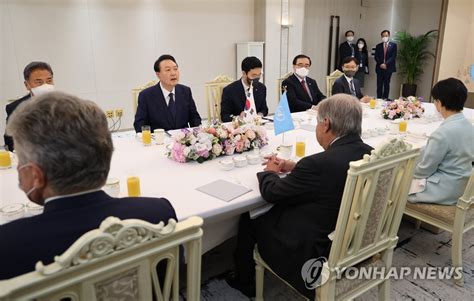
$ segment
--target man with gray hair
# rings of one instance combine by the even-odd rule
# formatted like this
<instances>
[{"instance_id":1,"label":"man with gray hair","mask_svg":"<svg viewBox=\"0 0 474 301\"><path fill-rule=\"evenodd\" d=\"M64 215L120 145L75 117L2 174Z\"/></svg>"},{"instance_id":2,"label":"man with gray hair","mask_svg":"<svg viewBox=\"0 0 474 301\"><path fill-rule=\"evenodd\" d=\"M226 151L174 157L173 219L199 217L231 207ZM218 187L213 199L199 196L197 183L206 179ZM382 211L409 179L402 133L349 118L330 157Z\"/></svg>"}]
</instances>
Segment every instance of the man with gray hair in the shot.
<instances>
[{"instance_id":1,"label":"man with gray hair","mask_svg":"<svg viewBox=\"0 0 474 301\"><path fill-rule=\"evenodd\" d=\"M38 97L32 102L24 103L17 108L11 117L6 130L14 138L18 163L17 169L20 188L32 202L44 206L43 214L13 221L0 227L0 239L3 243L0 249L0 279L6 279L34 270L36 262L40 260L47 264L52 262L55 256L62 253L83 234L98 227L105 218L113 216L123 219L135 218L154 223L176 219L175 211L168 200L155 198L113 198L101 190L108 176L113 149L112 141L104 112L94 102L82 100L74 96L59 92L52 92Z\"/></svg>"},{"instance_id":2,"label":"man with gray hair","mask_svg":"<svg viewBox=\"0 0 474 301\"><path fill-rule=\"evenodd\" d=\"M272 268L277 274L310 299L314 298L316 291L307 289L302 274L302 268L306 261L323 256L328 256L330 241L328 236L335 228L347 174L350 162L359 160L373 149L361 141L362 109L358 99L350 95L337 94L319 103L316 130L316 138L324 151L303 158L296 163L273 156L268 157L264 171L257 174L261 195L267 202L275 204L267 213L251 221L249 214L244 214L240 222L236 253L236 272L234 277L228 279L228 283L248 296L255 296L255 264L252 257L254 245L257 244L260 255ZM289 173L286 177L280 178L280 173Z\"/></svg>"}]
</instances>

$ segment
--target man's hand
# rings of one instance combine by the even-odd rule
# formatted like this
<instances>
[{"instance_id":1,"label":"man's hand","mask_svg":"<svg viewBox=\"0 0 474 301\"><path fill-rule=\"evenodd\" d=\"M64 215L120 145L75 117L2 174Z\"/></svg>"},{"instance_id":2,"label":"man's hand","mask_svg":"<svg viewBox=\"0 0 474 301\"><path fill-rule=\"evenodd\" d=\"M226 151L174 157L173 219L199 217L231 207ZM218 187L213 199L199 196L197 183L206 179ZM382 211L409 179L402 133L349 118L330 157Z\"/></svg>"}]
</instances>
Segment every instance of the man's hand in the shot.
<instances>
[{"instance_id":1,"label":"man's hand","mask_svg":"<svg viewBox=\"0 0 474 301\"><path fill-rule=\"evenodd\" d=\"M386 70L384 69L388 69L387 68L386 64L382 64L381 63L380 68Z\"/></svg>"},{"instance_id":2,"label":"man's hand","mask_svg":"<svg viewBox=\"0 0 474 301\"><path fill-rule=\"evenodd\" d=\"M369 103L371 98L371 97L366 95L364 96L359 100L364 103Z\"/></svg>"},{"instance_id":3,"label":"man's hand","mask_svg":"<svg viewBox=\"0 0 474 301\"><path fill-rule=\"evenodd\" d=\"M279 173L283 173L290 172L295 168L296 163L290 160L285 160L277 157L274 154L264 157L267 161L261 164L265 166L264 171L271 171Z\"/></svg>"}]
</instances>

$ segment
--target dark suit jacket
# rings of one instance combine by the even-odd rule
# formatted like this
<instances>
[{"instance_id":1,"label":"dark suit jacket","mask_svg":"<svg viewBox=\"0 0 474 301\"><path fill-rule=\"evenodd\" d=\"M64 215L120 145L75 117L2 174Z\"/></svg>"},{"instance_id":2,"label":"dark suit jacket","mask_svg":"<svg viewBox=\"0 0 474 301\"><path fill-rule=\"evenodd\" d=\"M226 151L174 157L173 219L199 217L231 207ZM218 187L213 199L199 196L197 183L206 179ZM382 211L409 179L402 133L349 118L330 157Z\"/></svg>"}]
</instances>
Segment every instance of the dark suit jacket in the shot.
<instances>
[{"instance_id":1,"label":"dark suit jacket","mask_svg":"<svg viewBox=\"0 0 474 301\"><path fill-rule=\"evenodd\" d=\"M6 122L7 124L11 115L16 108L22 103L30 99L32 94L28 94L22 97L23 98L18 99L11 103L6 105L6 111L7 115ZM9 152L14 150L14 145L12 137L5 134L4 135L4 140L5 144L8 148Z\"/></svg>"},{"instance_id":2,"label":"dark suit jacket","mask_svg":"<svg viewBox=\"0 0 474 301\"><path fill-rule=\"evenodd\" d=\"M386 73L387 72L391 73L396 72L396 64L397 48L397 44L390 41L389 40L388 45L385 64L387 65ZM375 53L376 69L377 74L378 73L384 70L380 68L380 64L384 64L384 56L383 43L380 43L376 45Z\"/></svg>"},{"instance_id":3,"label":"dark suit jacket","mask_svg":"<svg viewBox=\"0 0 474 301\"><path fill-rule=\"evenodd\" d=\"M140 92L138 99L138 105L134 123L135 132L141 132L141 127L144 125L150 125L152 131L159 128L166 130L178 129L183 128L199 126L201 123L201 118L197 110L190 88L186 86L178 84L175 88L176 118L174 121L165 100L160 84L160 82L154 86L148 88Z\"/></svg>"},{"instance_id":4,"label":"dark suit jacket","mask_svg":"<svg viewBox=\"0 0 474 301\"><path fill-rule=\"evenodd\" d=\"M320 90L315 80L306 76L306 81L310 91L312 99L310 97L304 90L300 80L295 73L282 82L282 92L286 86L287 95L289 106L291 112L297 112L304 111L311 108L313 105L317 105L320 101L326 98L326 97Z\"/></svg>"},{"instance_id":5,"label":"dark suit jacket","mask_svg":"<svg viewBox=\"0 0 474 301\"><path fill-rule=\"evenodd\" d=\"M347 57L353 56L352 55L353 52L355 57L356 48L354 44L349 44L346 40L346 42L340 44L339 49L339 70L343 71L342 70L343 60Z\"/></svg>"},{"instance_id":6,"label":"dark suit jacket","mask_svg":"<svg viewBox=\"0 0 474 301\"><path fill-rule=\"evenodd\" d=\"M355 53L355 57L359 62L359 70L364 72L365 74L369 74L369 68L368 53L360 51L357 50Z\"/></svg>"},{"instance_id":7,"label":"dark suit jacket","mask_svg":"<svg viewBox=\"0 0 474 301\"><path fill-rule=\"evenodd\" d=\"M300 160L292 172L282 179L275 172L261 172L257 174L261 194L266 201L275 204L273 208L265 214L255 220L257 244L262 257L278 275L287 281L308 297L314 298L314 291L306 290L301 274L301 268L307 260L321 256L328 256L330 241L327 236L335 229L342 196L349 167L349 162L358 160L371 151L371 147L363 143L359 135L354 134L342 137L333 143L326 151L306 157Z\"/></svg>"},{"instance_id":8,"label":"dark suit jacket","mask_svg":"<svg viewBox=\"0 0 474 301\"><path fill-rule=\"evenodd\" d=\"M342 93L352 95L352 94L350 90L349 84L346 79L344 75L343 75L337 79L333 84L332 89L332 95L339 94L337 93ZM355 78L353 78L354 87L356 92L356 97L360 100L363 96L361 90L359 81Z\"/></svg>"},{"instance_id":9,"label":"dark suit jacket","mask_svg":"<svg viewBox=\"0 0 474 301\"><path fill-rule=\"evenodd\" d=\"M155 198L113 198L102 191L98 191L82 195L53 200L45 204L43 213L36 216L16 220L0 226L0 240L2 244L0 251L0 279L6 279L29 272L34 270L36 262L40 260L45 264L53 262L55 256L61 254L81 236L89 230L96 229L105 218L113 216L123 219L137 218L156 224L161 221L167 223L170 218L176 219L175 211L168 200Z\"/></svg>"},{"instance_id":10,"label":"dark suit jacket","mask_svg":"<svg viewBox=\"0 0 474 301\"><path fill-rule=\"evenodd\" d=\"M246 99L246 94L241 79L239 79L228 85L223 89L222 97L221 102L221 120L224 122L228 122L232 120L231 115L236 116L240 115L241 112L244 111ZM253 94L257 113L262 113L265 117L268 113L268 109L266 101L266 86L259 82L253 88Z\"/></svg>"}]
</instances>

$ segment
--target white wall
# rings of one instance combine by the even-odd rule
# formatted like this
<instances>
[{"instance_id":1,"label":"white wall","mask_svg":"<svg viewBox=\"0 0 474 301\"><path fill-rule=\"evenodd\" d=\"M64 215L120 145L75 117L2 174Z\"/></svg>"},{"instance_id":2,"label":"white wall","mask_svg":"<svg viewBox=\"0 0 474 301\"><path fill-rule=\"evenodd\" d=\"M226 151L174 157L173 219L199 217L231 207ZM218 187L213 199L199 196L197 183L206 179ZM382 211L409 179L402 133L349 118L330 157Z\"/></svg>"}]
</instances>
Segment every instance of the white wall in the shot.
<instances>
[{"instance_id":1,"label":"white wall","mask_svg":"<svg viewBox=\"0 0 474 301\"><path fill-rule=\"evenodd\" d=\"M445 31L444 40L442 47L442 52L440 61L439 80L451 77L456 77L464 82L470 92L474 92L474 80L470 78L470 67L474 62L474 1L470 0L449 0L448 7Z\"/></svg>"},{"instance_id":2,"label":"white wall","mask_svg":"<svg viewBox=\"0 0 474 301\"><path fill-rule=\"evenodd\" d=\"M235 75L235 42L254 41L254 4L252 0L198 0L194 1L180 0L72 0L16 1L0 0L0 85L2 101L26 94L23 84L22 71L26 64L34 60L43 60L49 62L53 68L57 88L97 102L103 109L124 108L124 120L122 127L131 128L133 121L131 89L154 78L153 63L163 53L173 54L179 63L181 74L181 83L190 86L201 116L205 119L207 114L204 92L204 83L220 74ZM4 133L5 117L3 102L0 118L0 133Z\"/></svg>"}]
</instances>

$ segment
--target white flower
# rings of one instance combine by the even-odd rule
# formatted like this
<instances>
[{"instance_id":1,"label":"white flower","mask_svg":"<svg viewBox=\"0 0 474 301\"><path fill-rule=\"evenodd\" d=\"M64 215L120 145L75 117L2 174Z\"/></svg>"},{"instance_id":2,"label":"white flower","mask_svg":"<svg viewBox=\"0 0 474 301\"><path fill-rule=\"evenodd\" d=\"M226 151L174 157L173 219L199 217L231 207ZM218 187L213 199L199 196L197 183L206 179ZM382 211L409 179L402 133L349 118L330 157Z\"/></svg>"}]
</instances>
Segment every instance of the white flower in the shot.
<instances>
[{"instance_id":1,"label":"white flower","mask_svg":"<svg viewBox=\"0 0 474 301\"><path fill-rule=\"evenodd\" d=\"M179 131L176 135L175 133L175 138L178 142L179 141L185 138L185 134L184 133L180 131L180 133Z\"/></svg>"},{"instance_id":2,"label":"white flower","mask_svg":"<svg viewBox=\"0 0 474 301\"><path fill-rule=\"evenodd\" d=\"M190 147L185 147L184 150L184 155L187 157L191 151Z\"/></svg>"},{"instance_id":3,"label":"white flower","mask_svg":"<svg viewBox=\"0 0 474 301\"><path fill-rule=\"evenodd\" d=\"M219 156L222 152L222 146L218 143L217 143L212 146L212 153L216 155L217 156Z\"/></svg>"},{"instance_id":4,"label":"white flower","mask_svg":"<svg viewBox=\"0 0 474 301\"><path fill-rule=\"evenodd\" d=\"M197 143L195 145L196 152L198 152L202 151L207 150L207 149L205 144Z\"/></svg>"}]
</instances>

